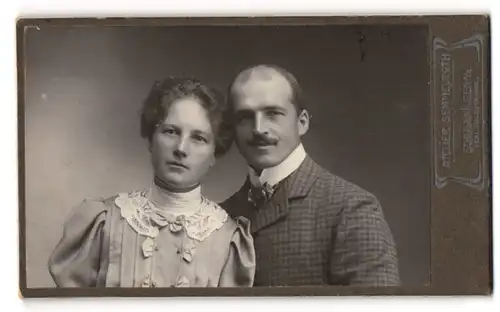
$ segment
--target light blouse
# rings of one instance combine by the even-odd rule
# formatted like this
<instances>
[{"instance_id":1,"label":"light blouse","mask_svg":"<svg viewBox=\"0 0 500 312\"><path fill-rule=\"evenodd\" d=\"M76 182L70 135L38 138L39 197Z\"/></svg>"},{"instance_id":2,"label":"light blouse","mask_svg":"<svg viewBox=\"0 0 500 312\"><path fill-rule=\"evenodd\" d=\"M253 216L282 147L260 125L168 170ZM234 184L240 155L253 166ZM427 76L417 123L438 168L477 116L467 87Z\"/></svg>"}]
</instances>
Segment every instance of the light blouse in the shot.
<instances>
[{"instance_id":1,"label":"light blouse","mask_svg":"<svg viewBox=\"0 0 500 312\"><path fill-rule=\"evenodd\" d=\"M116 195L108 199L86 200L76 207L64 224L63 236L55 248L48 262L49 271L57 287L225 287L252 286L255 272L255 254L249 221L242 217L233 219L217 204L203 197L198 202L199 208L185 214L158 208L150 199L151 189Z\"/></svg>"}]
</instances>

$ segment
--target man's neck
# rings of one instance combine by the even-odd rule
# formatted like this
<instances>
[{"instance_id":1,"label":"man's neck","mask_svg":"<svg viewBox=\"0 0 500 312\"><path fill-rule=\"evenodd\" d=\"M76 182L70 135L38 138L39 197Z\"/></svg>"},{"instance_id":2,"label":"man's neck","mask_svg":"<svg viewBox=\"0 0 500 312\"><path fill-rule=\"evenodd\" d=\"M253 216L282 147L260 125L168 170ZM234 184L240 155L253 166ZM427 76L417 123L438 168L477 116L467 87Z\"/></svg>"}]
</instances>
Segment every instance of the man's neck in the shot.
<instances>
[{"instance_id":1,"label":"man's neck","mask_svg":"<svg viewBox=\"0 0 500 312\"><path fill-rule=\"evenodd\" d=\"M302 144L299 144L294 150L293 152L288 155L286 159L276 166L257 171L252 168L249 168L249 174L250 182L255 186L260 186L267 182L271 186L275 185L281 181L286 178L297 169L306 157L306 153L304 148Z\"/></svg>"}]
</instances>

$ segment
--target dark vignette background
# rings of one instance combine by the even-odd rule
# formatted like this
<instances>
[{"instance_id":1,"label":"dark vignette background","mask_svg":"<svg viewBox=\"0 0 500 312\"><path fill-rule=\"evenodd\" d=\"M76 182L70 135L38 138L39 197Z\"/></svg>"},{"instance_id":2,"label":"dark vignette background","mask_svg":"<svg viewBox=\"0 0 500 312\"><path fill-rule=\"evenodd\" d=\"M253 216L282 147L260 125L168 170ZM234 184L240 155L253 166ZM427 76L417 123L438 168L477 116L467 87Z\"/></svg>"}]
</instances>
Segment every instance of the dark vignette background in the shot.
<instances>
[{"instance_id":1,"label":"dark vignette background","mask_svg":"<svg viewBox=\"0 0 500 312\"><path fill-rule=\"evenodd\" d=\"M193 27L73 27L31 28L26 37L26 145L26 197L27 287L54 287L46 267L47 259L61 235L61 226L70 210L84 198L110 196L120 192L148 186L151 182L151 174L146 146L139 136L138 110L153 81L169 75L193 75L223 89L242 67L259 63L275 63L288 69L297 76L306 93L312 115L312 127L303 140L309 154L324 167L375 194L381 202L398 246L402 282L407 286L423 285L430 282L430 188L428 63L426 26L389 26L369 26ZM244 178L246 166L234 148L230 154L220 160L206 181L205 195L220 202L237 189Z\"/></svg>"}]
</instances>

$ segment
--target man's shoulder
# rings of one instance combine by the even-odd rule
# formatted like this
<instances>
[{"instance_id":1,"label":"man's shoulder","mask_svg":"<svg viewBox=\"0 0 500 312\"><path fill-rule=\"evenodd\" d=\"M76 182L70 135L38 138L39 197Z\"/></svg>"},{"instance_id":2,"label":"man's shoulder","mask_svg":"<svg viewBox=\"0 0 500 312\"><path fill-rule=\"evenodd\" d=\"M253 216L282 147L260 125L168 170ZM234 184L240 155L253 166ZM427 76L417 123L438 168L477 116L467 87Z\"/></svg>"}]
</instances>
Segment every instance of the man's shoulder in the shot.
<instances>
[{"instance_id":1,"label":"man's shoulder","mask_svg":"<svg viewBox=\"0 0 500 312\"><path fill-rule=\"evenodd\" d=\"M384 218L383 209L377 197L372 193L359 185L329 171L321 167L321 173L312 188L308 197L313 201L318 201L317 209L322 217L329 216L350 215L353 220L357 218L361 220L363 218Z\"/></svg>"},{"instance_id":2,"label":"man's shoulder","mask_svg":"<svg viewBox=\"0 0 500 312\"><path fill-rule=\"evenodd\" d=\"M224 200L223 201L218 203L219 206L223 209L227 211L230 211L242 204L245 200L243 197L244 187L245 189L245 184L243 184L237 190Z\"/></svg>"},{"instance_id":3,"label":"man's shoulder","mask_svg":"<svg viewBox=\"0 0 500 312\"><path fill-rule=\"evenodd\" d=\"M320 173L318 177L312 190L313 192L318 191L322 191L327 193L331 200L335 200L339 198L343 198L345 200L365 200L363 199L377 200L373 194L354 182L351 181L326 169L319 164L315 163Z\"/></svg>"}]
</instances>

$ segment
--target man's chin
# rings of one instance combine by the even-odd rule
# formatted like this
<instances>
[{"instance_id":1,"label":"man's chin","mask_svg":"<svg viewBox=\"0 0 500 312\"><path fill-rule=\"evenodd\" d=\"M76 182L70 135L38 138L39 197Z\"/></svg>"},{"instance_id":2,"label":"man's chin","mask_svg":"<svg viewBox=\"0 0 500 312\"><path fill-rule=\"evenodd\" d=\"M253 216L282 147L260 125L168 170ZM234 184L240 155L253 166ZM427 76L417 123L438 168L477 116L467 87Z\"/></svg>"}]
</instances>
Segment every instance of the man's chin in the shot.
<instances>
[{"instance_id":1,"label":"man's chin","mask_svg":"<svg viewBox=\"0 0 500 312\"><path fill-rule=\"evenodd\" d=\"M256 169L261 170L268 168L273 167L279 164L281 162L280 161L273 157L271 157L267 155L263 156L254 157L253 161L249 162L249 163L252 167Z\"/></svg>"}]
</instances>

